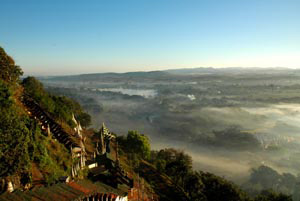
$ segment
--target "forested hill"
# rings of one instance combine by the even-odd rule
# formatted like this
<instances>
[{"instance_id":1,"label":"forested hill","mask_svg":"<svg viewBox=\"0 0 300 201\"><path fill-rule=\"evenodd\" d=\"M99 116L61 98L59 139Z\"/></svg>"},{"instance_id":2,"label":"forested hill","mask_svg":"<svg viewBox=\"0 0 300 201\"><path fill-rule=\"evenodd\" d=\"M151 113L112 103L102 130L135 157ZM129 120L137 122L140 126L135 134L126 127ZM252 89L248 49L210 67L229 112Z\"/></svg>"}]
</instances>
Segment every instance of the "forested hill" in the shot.
<instances>
[{"instance_id":1,"label":"forested hill","mask_svg":"<svg viewBox=\"0 0 300 201\"><path fill-rule=\"evenodd\" d=\"M118 73L104 73L84 74L77 75L61 76L50 76L40 77L40 79L44 79L54 81L61 81L59 80L66 81L95 81L101 79L109 79L128 78L133 78L131 77L138 78L146 78L150 79L154 77L168 77L170 74L168 72L160 71L151 71L149 72L138 72Z\"/></svg>"},{"instance_id":2,"label":"forested hill","mask_svg":"<svg viewBox=\"0 0 300 201\"><path fill-rule=\"evenodd\" d=\"M38 78L42 80L55 81L96 81L100 79L121 79L132 78L136 80L143 78L148 80L155 79L182 79L186 78L190 79L191 74L196 77L200 76L219 76L250 75L255 75L259 76L263 75L276 76L280 75L281 76L285 75L288 76L300 76L300 69L280 68L281 67L275 68L268 68L246 67L242 68L242 67L214 68L212 67L200 67L198 68L189 68L175 69L156 71L144 71L121 73L95 73L74 75L58 76L42 76Z\"/></svg>"},{"instance_id":3,"label":"forested hill","mask_svg":"<svg viewBox=\"0 0 300 201\"><path fill-rule=\"evenodd\" d=\"M21 80L22 70L4 50L0 47L0 182L0 201L15 197L21 200L38 194L47 197L59 194L67 200L71 189L75 197L75 188L85 192L92 192L84 196L107 195L113 195L123 196L131 200L168 200L237 201L288 201L292 200L290 196L270 191L265 191L258 195L250 196L236 185L229 181L210 173L193 170L191 157L182 151L173 149L165 149L157 151L152 150L148 137L133 130L123 137L108 131L104 124L100 130L88 129L91 120L89 115L85 113L79 104L73 100L63 96L55 96L46 91L41 83L32 76ZM70 147L66 146L70 141L74 144ZM155 76L158 72L154 72L151 76ZM87 191L91 187L94 191Z\"/></svg>"}]
</instances>

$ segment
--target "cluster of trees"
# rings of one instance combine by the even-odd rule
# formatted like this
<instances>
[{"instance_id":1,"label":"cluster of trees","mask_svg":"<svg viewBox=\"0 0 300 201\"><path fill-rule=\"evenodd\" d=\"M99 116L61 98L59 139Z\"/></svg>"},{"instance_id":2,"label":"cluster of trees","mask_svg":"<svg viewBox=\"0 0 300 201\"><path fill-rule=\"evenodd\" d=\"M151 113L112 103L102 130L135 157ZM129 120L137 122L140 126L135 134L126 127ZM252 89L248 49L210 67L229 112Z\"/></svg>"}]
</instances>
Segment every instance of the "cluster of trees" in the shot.
<instances>
[{"instance_id":1,"label":"cluster of trees","mask_svg":"<svg viewBox=\"0 0 300 201\"><path fill-rule=\"evenodd\" d=\"M261 191L250 197L248 194L236 185L223 178L207 172L193 170L192 165L192 158L187 154L182 151L171 148L164 149L157 151L151 151L149 140L147 136L143 135L136 131L129 131L127 136L121 136L117 138L123 154L127 154L128 158L132 161L132 155L135 155L134 162L136 164L140 163L136 160L145 160L154 165L159 173L167 176L172 180L175 185L184 190L184 191L188 196L190 200L197 201L223 200L238 201L292 201L291 196L282 193L278 193L271 190L266 190L260 189ZM261 166L261 168L253 170L251 182L256 183L260 179L265 180L261 176L261 171L269 171L267 170L261 170L266 168ZM288 184L295 182L290 179L290 175L285 175L281 182ZM276 174L269 175L271 183L278 178ZM163 184L154 184L151 184L158 186Z\"/></svg>"},{"instance_id":2,"label":"cluster of trees","mask_svg":"<svg viewBox=\"0 0 300 201\"><path fill-rule=\"evenodd\" d=\"M146 135L138 133L140 132L133 130L132 131L128 131L128 134L125 136L118 136L117 140L121 148L122 152L127 154L130 158L130 159L141 160L141 159L145 160L149 160L151 151L151 148L149 139Z\"/></svg>"},{"instance_id":3,"label":"cluster of trees","mask_svg":"<svg viewBox=\"0 0 300 201\"><path fill-rule=\"evenodd\" d=\"M183 152L172 148L167 148L169 149L163 149L159 151L152 151L151 153L151 157L150 162L154 164L161 173L165 173L173 179L175 183L182 185L180 186L185 186L186 181L185 180L187 174L192 171L192 158L188 155Z\"/></svg>"},{"instance_id":4,"label":"cluster of trees","mask_svg":"<svg viewBox=\"0 0 300 201\"><path fill-rule=\"evenodd\" d=\"M248 181L242 186L246 191L253 195L265 190L269 189L273 189L274 191L283 193L288 194L293 194L293 193L298 191L298 189L296 189L296 185L299 180L299 177L297 177L292 174L288 173L284 173L280 174L275 170L267 166L262 165L256 168L253 168L251 171L250 177Z\"/></svg>"},{"instance_id":5,"label":"cluster of trees","mask_svg":"<svg viewBox=\"0 0 300 201\"><path fill-rule=\"evenodd\" d=\"M77 101L82 107L86 111L91 114L99 115L104 109L102 104L97 102L95 99L90 97L83 93L85 92L84 88L70 88L56 87L46 86L46 90L50 93L59 96L65 96Z\"/></svg>"},{"instance_id":6,"label":"cluster of trees","mask_svg":"<svg viewBox=\"0 0 300 201\"><path fill-rule=\"evenodd\" d=\"M36 101L48 112L55 118L59 121L65 121L72 127L74 126L74 122L72 120L72 114L74 114L77 120L79 120L82 126L85 127L89 126L91 122L91 118L89 114L85 113L81 107L80 104L73 100L64 96L57 96L49 94L44 88L41 82L36 79L37 78L31 77L26 77L22 82L25 92L29 95Z\"/></svg>"},{"instance_id":7,"label":"cluster of trees","mask_svg":"<svg viewBox=\"0 0 300 201\"><path fill-rule=\"evenodd\" d=\"M232 126L224 130L218 131L213 131L214 136L213 140L209 143L215 146L225 147L226 149L230 149L251 150L258 150L261 148L261 144L257 138L253 135L247 132L243 131L239 128L235 126Z\"/></svg>"},{"instance_id":8,"label":"cluster of trees","mask_svg":"<svg viewBox=\"0 0 300 201\"><path fill-rule=\"evenodd\" d=\"M175 184L181 186L188 195L191 200L203 200L208 201L213 200L217 200L246 201L292 201L292 197L281 192L278 193L271 190L261 190L251 197L239 187L231 182L225 179L210 173L201 171L194 171L192 167L192 160L190 156L179 150L170 148L157 151L152 151L150 161L156 166L157 170L169 176ZM269 174L270 179L268 180L271 184L275 180L280 180L281 184L287 188L291 188L295 181L290 174L284 174L279 177L273 174L273 176ZM252 171L252 182L259 182L256 180L265 180L260 174L261 168ZM290 192L285 191L284 193L290 194ZM274 187L273 190L277 190Z\"/></svg>"},{"instance_id":9,"label":"cluster of trees","mask_svg":"<svg viewBox=\"0 0 300 201\"><path fill-rule=\"evenodd\" d=\"M15 65L15 62L12 57L9 56L1 46L0 48L0 80L1 80L10 85L13 85L19 81L21 75L23 75L23 71L22 70L19 66Z\"/></svg>"},{"instance_id":10,"label":"cluster of trees","mask_svg":"<svg viewBox=\"0 0 300 201\"><path fill-rule=\"evenodd\" d=\"M233 183L229 182L222 178L212 174L200 171L194 171L192 167L192 158L187 154L180 150L178 150L171 148L163 149L159 151L151 151L151 158L150 162L154 164L159 171L167 175L172 179L174 183L182 188L188 195L191 200L221 200L225 198L229 200L247 200L246 194L235 185Z\"/></svg>"}]
</instances>

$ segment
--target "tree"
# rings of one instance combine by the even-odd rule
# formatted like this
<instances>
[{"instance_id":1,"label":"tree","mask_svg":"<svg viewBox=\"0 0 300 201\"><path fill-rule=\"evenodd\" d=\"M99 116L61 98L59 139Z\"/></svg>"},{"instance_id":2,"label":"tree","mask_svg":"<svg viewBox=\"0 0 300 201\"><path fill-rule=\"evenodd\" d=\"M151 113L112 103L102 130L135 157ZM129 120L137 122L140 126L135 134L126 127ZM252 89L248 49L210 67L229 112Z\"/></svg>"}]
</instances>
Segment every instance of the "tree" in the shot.
<instances>
[{"instance_id":1,"label":"tree","mask_svg":"<svg viewBox=\"0 0 300 201\"><path fill-rule=\"evenodd\" d=\"M81 113L77 115L77 118L79 122L80 122L83 127L87 127L91 125L91 116L88 114L84 112L81 112Z\"/></svg>"},{"instance_id":2,"label":"tree","mask_svg":"<svg viewBox=\"0 0 300 201\"><path fill-rule=\"evenodd\" d=\"M204 185L204 187L202 192L209 201L211 200L214 201L221 200L240 201L244 201L249 200L248 196L235 185L233 183L229 182L222 178L212 174L211 173L199 172L201 180Z\"/></svg>"},{"instance_id":3,"label":"tree","mask_svg":"<svg viewBox=\"0 0 300 201\"><path fill-rule=\"evenodd\" d=\"M286 194L292 194L294 189L297 182L297 177L289 173L284 173L280 174L275 170L267 166L262 165L257 168L253 168L251 171L251 174L248 182L247 182L243 185L245 190L246 188L249 193L251 192L254 195L259 193L262 190L272 189L278 192L280 192Z\"/></svg>"},{"instance_id":4,"label":"tree","mask_svg":"<svg viewBox=\"0 0 300 201\"><path fill-rule=\"evenodd\" d=\"M46 95L46 93L44 89L43 84L34 77L30 76L23 79L22 84L25 90L25 92L37 101L41 101L41 98Z\"/></svg>"},{"instance_id":5,"label":"tree","mask_svg":"<svg viewBox=\"0 0 300 201\"><path fill-rule=\"evenodd\" d=\"M192 158L187 154L180 150L178 150L171 148L166 148L168 149L163 149L159 151L152 151L151 153L151 157L150 162L152 162L161 173L164 173L171 177L172 179L175 183L183 188L185 188L186 184L188 178L192 172Z\"/></svg>"},{"instance_id":6,"label":"tree","mask_svg":"<svg viewBox=\"0 0 300 201\"><path fill-rule=\"evenodd\" d=\"M276 188L276 187L281 181L281 175L276 172L276 171L269 167L262 165L255 169L256 168L253 168L250 176L250 182L253 184L261 184L263 188L263 189L267 189Z\"/></svg>"},{"instance_id":7,"label":"tree","mask_svg":"<svg viewBox=\"0 0 300 201\"><path fill-rule=\"evenodd\" d=\"M247 132L239 130L241 129L239 128L234 126L220 131L214 131L214 139L212 143L217 146L222 146L227 148L228 149L252 150L255 149L255 150L260 149L261 145L258 139L253 135Z\"/></svg>"},{"instance_id":8,"label":"tree","mask_svg":"<svg viewBox=\"0 0 300 201\"><path fill-rule=\"evenodd\" d=\"M19 82L19 77L24 74L23 73L22 69L18 66L16 66L14 61L11 57L6 54L5 50L1 47L0 48L0 79L9 84L15 84L18 80Z\"/></svg>"},{"instance_id":9,"label":"tree","mask_svg":"<svg viewBox=\"0 0 300 201\"><path fill-rule=\"evenodd\" d=\"M150 149L151 151L149 139L146 135L141 134L137 131L128 131L128 133L126 139L123 138L123 141L120 142L121 146L122 144L123 146L128 153L137 155L138 156L143 159L149 159L150 157Z\"/></svg>"}]
</instances>

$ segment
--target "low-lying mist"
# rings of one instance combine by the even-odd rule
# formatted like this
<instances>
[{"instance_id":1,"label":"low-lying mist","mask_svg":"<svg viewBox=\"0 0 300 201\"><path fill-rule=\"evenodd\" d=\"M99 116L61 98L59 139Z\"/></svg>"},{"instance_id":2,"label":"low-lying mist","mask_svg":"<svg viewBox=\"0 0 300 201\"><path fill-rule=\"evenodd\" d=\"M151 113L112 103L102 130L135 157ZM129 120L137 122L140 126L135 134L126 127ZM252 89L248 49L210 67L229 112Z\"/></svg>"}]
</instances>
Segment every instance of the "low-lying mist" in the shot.
<instances>
[{"instance_id":1,"label":"low-lying mist","mask_svg":"<svg viewBox=\"0 0 300 201\"><path fill-rule=\"evenodd\" d=\"M258 78L252 75L232 75L228 76L202 75L177 76L163 74L163 78L156 75L152 78L130 77L130 85L127 77L118 77L117 82L114 78L101 77L95 81L87 81L73 80L64 82L60 80L42 80L50 92L69 96L80 102L93 118L92 127L98 129L103 122L114 132L121 135L126 134L128 130L136 130L149 136L151 140L152 149L161 149L171 147L183 150L192 156L195 169L212 172L241 184L247 181L252 169L263 165L271 167L280 173L287 172L295 175L299 174L300 156L300 98L298 94L300 87L296 80L287 83L284 76L278 81L272 81L270 76Z\"/></svg>"}]
</instances>

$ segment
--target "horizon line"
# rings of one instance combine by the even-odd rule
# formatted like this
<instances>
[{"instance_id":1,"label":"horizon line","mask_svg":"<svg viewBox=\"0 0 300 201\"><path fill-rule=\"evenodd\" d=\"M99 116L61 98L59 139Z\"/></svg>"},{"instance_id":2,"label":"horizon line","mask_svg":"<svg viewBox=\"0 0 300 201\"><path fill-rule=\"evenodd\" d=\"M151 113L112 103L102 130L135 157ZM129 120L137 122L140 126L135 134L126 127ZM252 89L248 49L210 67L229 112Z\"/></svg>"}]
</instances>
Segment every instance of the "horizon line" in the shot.
<instances>
[{"instance_id":1,"label":"horizon line","mask_svg":"<svg viewBox=\"0 0 300 201\"><path fill-rule=\"evenodd\" d=\"M22 77L34 76L37 77L50 77L69 76L78 76L82 75L101 74L118 74L135 73L139 73L144 72L142 73L157 72L173 71L180 70L185 70L202 69L200 68L207 69L213 69L217 70L224 69L262 69L260 70L267 69L279 70L282 69L291 70L295 70L299 69L300 71L300 67L282 67L278 66L274 67L257 67L259 66L251 67L240 66L232 67L220 67L206 66L208 67L203 66L201 67L193 67L173 68L167 69L144 71L140 70L134 71L114 72L110 71L104 72L94 72L84 73L80 73L68 74L70 73L62 74L51 74L47 75L41 74L33 74L24 72L24 74Z\"/></svg>"}]
</instances>

